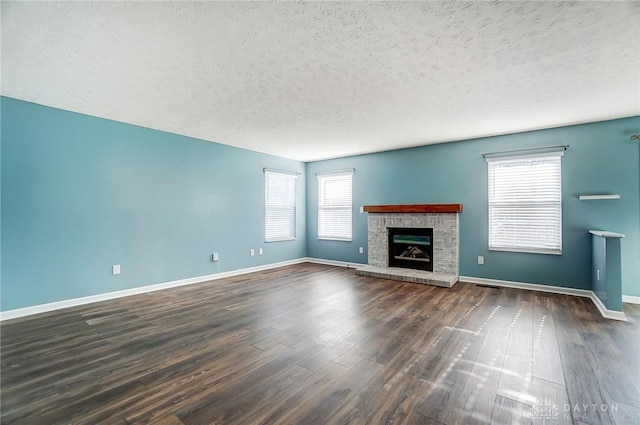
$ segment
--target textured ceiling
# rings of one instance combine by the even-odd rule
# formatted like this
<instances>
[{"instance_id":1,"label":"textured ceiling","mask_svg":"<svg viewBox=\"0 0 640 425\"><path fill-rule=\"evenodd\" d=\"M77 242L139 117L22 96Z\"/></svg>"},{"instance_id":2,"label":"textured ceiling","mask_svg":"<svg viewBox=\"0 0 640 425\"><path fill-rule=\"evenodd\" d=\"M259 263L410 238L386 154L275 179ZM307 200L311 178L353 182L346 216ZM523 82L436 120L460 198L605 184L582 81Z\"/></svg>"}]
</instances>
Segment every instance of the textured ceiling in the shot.
<instances>
[{"instance_id":1,"label":"textured ceiling","mask_svg":"<svg viewBox=\"0 0 640 425\"><path fill-rule=\"evenodd\" d=\"M311 160L636 115L640 114L640 2L390 2L283 2L2 2L2 95L28 101L301 160Z\"/></svg>"}]
</instances>

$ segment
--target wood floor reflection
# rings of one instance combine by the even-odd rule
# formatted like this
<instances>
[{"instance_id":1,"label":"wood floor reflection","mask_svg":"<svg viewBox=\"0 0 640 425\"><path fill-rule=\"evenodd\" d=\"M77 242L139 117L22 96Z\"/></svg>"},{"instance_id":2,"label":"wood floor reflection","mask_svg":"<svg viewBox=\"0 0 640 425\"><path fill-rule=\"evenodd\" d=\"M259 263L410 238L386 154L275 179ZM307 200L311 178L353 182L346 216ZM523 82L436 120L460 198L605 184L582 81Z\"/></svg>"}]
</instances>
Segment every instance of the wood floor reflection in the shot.
<instances>
[{"instance_id":1,"label":"wood floor reflection","mask_svg":"<svg viewBox=\"0 0 640 425\"><path fill-rule=\"evenodd\" d=\"M299 265L108 301L5 322L1 325L1 423L6 424L164 424L514 424L519 423L640 424L640 306L625 305L629 323L603 319L589 299L504 288L489 288L461 282L451 289L356 276L354 270L314 264Z\"/></svg>"}]
</instances>

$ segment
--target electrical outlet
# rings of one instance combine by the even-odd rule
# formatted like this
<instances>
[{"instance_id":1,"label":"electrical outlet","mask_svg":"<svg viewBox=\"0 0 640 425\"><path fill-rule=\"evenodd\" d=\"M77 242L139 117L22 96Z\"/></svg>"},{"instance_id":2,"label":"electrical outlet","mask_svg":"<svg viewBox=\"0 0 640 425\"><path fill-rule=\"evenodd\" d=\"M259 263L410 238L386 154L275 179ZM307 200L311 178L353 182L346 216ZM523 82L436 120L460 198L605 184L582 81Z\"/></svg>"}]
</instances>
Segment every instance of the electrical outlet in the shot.
<instances>
[{"instance_id":1,"label":"electrical outlet","mask_svg":"<svg viewBox=\"0 0 640 425\"><path fill-rule=\"evenodd\" d=\"M216 262L217 261L219 260L219 254L216 252L215 251L212 255L212 261Z\"/></svg>"},{"instance_id":2,"label":"electrical outlet","mask_svg":"<svg viewBox=\"0 0 640 425\"><path fill-rule=\"evenodd\" d=\"M484 256L478 256L477 261L479 265L484 265Z\"/></svg>"},{"instance_id":3,"label":"electrical outlet","mask_svg":"<svg viewBox=\"0 0 640 425\"><path fill-rule=\"evenodd\" d=\"M250 256L255 256L255 251L254 249L250 249Z\"/></svg>"},{"instance_id":4,"label":"electrical outlet","mask_svg":"<svg viewBox=\"0 0 640 425\"><path fill-rule=\"evenodd\" d=\"M364 253L364 251L363 247L359 247L359 253L362 254Z\"/></svg>"},{"instance_id":5,"label":"electrical outlet","mask_svg":"<svg viewBox=\"0 0 640 425\"><path fill-rule=\"evenodd\" d=\"M263 255L263 248L259 248L259 255Z\"/></svg>"},{"instance_id":6,"label":"electrical outlet","mask_svg":"<svg viewBox=\"0 0 640 425\"><path fill-rule=\"evenodd\" d=\"M120 265L113 265L112 268L112 273L113 275L117 275L121 273Z\"/></svg>"},{"instance_id":7,"label":"electrical outlet","mask_svg":"<svg viewBox=\"0 0 640 425\"><path fill-rule=\"evenodd\" d=\"M598 282L600 279L600 271L601 270L597 269L597 277L596 275Z\"/></svg>"}]
</instances>

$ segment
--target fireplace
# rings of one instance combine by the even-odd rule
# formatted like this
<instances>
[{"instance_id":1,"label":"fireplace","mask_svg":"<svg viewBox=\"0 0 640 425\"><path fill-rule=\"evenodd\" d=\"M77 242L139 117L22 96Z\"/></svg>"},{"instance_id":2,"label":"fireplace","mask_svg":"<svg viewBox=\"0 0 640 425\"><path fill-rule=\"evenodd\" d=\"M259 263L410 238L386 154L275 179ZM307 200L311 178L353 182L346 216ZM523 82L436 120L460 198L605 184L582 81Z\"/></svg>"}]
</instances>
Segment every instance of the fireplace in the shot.
<instances>
[{"instance_id":1,"label":"fireplace","mask_svg":"<svg viewBox=\"0 0 640 425\"><path fill-rule=\"evenodd\" d=\"M462 211L462 204L409 204L407 205L367 205L362 208L368 215L368 265L357 269L356 275L435 285L445 287L452 287L459 279L459 216Z\"/></svg>"},{"instance_id":2,"label":"fireplace","mask_svg":"<svg viewBox=\"0 0 640 425\"><path fill-rule=\"evenodd\" d=\"M388 251L389 267L397 267L433 271L433 228L388 228Z\"/></svg>"}]
</instances>

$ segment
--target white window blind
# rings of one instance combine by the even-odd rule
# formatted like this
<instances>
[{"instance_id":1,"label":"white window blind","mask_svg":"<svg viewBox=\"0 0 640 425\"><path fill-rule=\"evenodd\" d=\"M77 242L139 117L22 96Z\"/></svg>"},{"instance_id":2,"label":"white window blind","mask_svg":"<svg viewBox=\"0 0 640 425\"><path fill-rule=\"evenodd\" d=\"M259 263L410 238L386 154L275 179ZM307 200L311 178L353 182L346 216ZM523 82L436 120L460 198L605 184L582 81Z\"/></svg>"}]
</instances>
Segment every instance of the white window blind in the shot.
<instances>
[{"instance_id":1,"label":"white window blind","mask_svg":"<svg viewBox=\"0 0 640 425\"><path fill-rule=\"evenodd\" d=\"M265 241L270 242L296 239L296 174L265 170Z\"/></svg>"},{"instance_id":2,"label":"white window blind","mask_svg":"<svg viewBox=\"0 0 640 425\"><path fill-rule=\"evenodd\" d=\"M348 241L352 240L352 171L318 175L318 193L319 197L318 206L318 239L324 239L341 240Z\"/></svg>"},{"instance_id":3,"label":"white window blind","mask_svg":"<svg viewBox=\"0 0 640 425\"><path fill-rule=\"evenodd\" d=\"M562 253L561 161L563 151L535 155L495 158L487 158L489 182L489 250L495 250L557 254Z\"/></svg>"}]
</instances>

